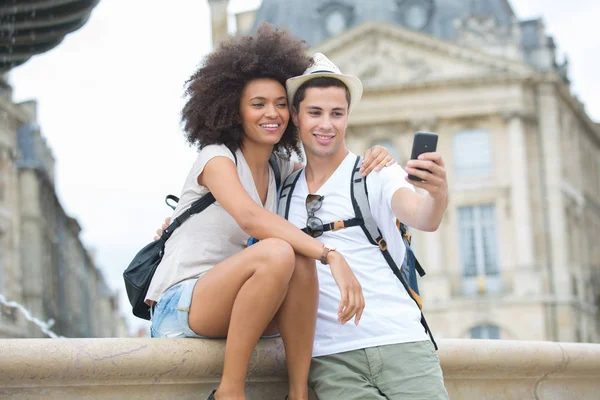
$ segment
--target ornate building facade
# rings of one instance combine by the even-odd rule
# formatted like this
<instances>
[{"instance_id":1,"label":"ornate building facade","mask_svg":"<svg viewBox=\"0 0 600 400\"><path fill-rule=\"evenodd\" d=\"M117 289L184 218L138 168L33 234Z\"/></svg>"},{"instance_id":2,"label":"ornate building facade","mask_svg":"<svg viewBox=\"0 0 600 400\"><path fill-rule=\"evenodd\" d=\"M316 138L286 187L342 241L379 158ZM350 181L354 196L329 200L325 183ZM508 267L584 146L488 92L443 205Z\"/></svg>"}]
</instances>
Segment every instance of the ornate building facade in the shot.
<instances>
[{"instance_id":1,"label":"ornate building facade","mask_svg":"<svg viewBox=\"0 0 600 400\"><path fill-rule=\"evenodd\" d=\"M599 342L600 338L600 249L596 242L600 236L600 125L590 119L581 103L570 92L567 63L557 63L554 40L546 34L542 19L520 21L507 0L458 1L454 0L264 0L259 9L234 16L238 32L252 31L263 20L287 28L312 45L311 52L323 52L345 72L360 77L366 87L362 102L352 113L346 139L351 150L360 153L375 143L388 147L403 166L410 155L413 133L421 129L439 133L438 149L445 158L450 188L450 205L439 230L433 233L413 232L415 252L428 273L420 282L427 317L435 333L446 338L460 337ZM227 36L227 0L210 0L214 42Z\"/></svg>"},{"instance_id":2,"label":"ornate building facade","mask_svg":"<svg viewBox=\"0 0 600 400\"><path fill-rule=\"evenodd\" d=\"M4 81L0 101L0 292L7 300L19 303L35 317L42 321L55 320L51 330L59 335L69 337L107 337L124 336L126 332L124 321L119 313L117 296L109 288L89 252L79 239L80 227L77 221L67 215L56 195L54 180L54 158L36 122L36 102L12 103L10 86ZM0 337L45 337L37 326L27 321L17 309L0 305Z\"/></svg>"},{"instance_id":3,"label":"ornate building facade","mask_svg":"<svg viewBox=\"0 0 600 400\"><path fill-rule=\"evenodd\" d=\"M118 310L118 298L109 288L89 252L79 239L80 227L76 220L68 216L57 198L54 181L54 158L37 124L35 101L16 104L12 101L12 91L6 76L9 70L24 63L32 56L50 50L59 44L66 35L78 29L85 24L99 0L81 0L67 1L52 0L44 2L13 1L11 6L0 6L0 290L6 301L0 304L0 337L45 337L39 327L29 321L13 303L20 305L34 317L43 322L54 321L51 330L58 335L69 337L113 337L126 335L126 325Z\"/></svg>"}]
</instances>

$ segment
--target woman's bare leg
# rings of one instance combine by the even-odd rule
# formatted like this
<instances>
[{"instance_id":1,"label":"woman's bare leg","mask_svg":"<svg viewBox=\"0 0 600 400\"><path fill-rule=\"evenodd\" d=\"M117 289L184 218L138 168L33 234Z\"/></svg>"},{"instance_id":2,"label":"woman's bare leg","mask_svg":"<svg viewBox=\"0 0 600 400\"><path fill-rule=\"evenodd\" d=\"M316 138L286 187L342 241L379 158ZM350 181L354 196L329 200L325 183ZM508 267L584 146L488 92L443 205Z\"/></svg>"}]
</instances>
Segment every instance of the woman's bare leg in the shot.
<instances>
[{"instance_id":1,"label":"woman's bare leg","mask_svg":"<svg viewBox=\"0 0 600 400\"><path fill-rule=\"evenodd\" d=\"M245 399L245 380L251 355L262 332L274 317L285 297L294 269L294 252L290 245L280 239L265 239L220 263L209 271L199 280L194 289L189 316L189 326L195 332L204 336L215 337L227 335L225 358L222 379L216 394L216 399Z\"/></svg>"},{"instance_id":2,"label":"woman's bare leg","mask_svg":"<svg viewBox=\"0 0 600 400\"><path fill-rule=\"evenodd\" d=\"M318 281L315 260L297 254L295 268L289 284L286 296L275 318L285 346L289 380L289 400L308 400L307 382L313 347L318 301Z\"/></svg>"}]
</instances>

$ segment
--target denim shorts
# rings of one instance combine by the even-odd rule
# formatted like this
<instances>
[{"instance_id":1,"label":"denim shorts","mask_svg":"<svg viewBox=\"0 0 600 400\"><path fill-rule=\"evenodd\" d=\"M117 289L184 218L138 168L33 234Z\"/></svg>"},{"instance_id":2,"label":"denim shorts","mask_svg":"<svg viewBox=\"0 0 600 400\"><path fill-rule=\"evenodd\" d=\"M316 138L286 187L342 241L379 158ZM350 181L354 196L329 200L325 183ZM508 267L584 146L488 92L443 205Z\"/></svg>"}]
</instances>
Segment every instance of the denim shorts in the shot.
<instances>
[{"instance_id":1,"label":"denim shorts","mask_svg":"<svg viewBox=\"0 0 600 400\"><path fill-rule=\"evenodd\" d=\"M166 291L156 305L151 310L151 337L156 338L180 338L184 337L199 338L205 337L195 333L189 326L188 319L192 296L195 285L199 278L194 278L183 281L173 286Z\"/></svg>"},{"instance_id":2,"label":"denim shorts","mask_svg":"<svg viewBox=\"0 0 600 400\"><path fill-rule=\"evenodd\" d=\"M194 288L197 282L201 278L193 278L181 282L173 286L166 291L156 305L151 310L151 338L202 338L222 339L226 337L208 337L196 334L189 326L189 312ZM262 339L272 338L281 336L278 334L267 336L261 336Z\"/></svg>"}]
</instances>

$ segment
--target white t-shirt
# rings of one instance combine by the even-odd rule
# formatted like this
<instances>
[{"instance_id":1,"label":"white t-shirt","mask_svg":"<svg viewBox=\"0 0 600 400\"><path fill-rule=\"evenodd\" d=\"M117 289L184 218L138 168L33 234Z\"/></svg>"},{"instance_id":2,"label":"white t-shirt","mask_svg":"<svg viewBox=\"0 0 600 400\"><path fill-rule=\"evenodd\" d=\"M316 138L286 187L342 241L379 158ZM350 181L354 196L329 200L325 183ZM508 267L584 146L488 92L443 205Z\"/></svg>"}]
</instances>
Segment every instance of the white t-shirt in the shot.
<instances>
[{"instance_id":1,"label":"white t-shirt","mask_svg":"<svg viewBox=\"0 0 600 400\"><path fill-rule=\"evenodd\" d=\"M207 271L218 263L246 248L250 236L241 229L233 218L217 201L216 202L203 211L192 216L178 228L174 232L166 243L164 256L153 277L145 300L157 301L168 288L184 280L196 277ZM208 192L208 188L198 184L197 180L208 161L215 157L224 156L236 162L231 152L225 145L209 145L201 150L189 173L182 190L179 202L172 216L173 219L189 208L192 203ZM236 153L238 174L242 185L257 204L262 204L249 167L240 149ZM275 177L272 169L269 167L269 184L267 197L264 208L272 212L276 212L278 200ZM293 162L276 157L280 168L282 182L293 170Z\"/></svg>"},{"instance_id":2,"label":"white t-shirt","mask_svg":"<svg viewBox=\"0 0 600 400\"><path fill-rule=\"evenodd\" d=\"M362 286L365 303L365 310L357 327L352 319L343 326L336 320L340 299L340 293L328 266L317 262L320 294L315 339L313 353L314 357L382 345L428 340L428 336L420 322L421 312L390 268L378 247L371 244L360 227L356 226L333 232L325 232L318 240L335 247L343 255ZM370 174L367 179L367 187L372 215L388 245L389 251L399 267L404 259L405 247L395 223L396 219L391 208L392 195L399 189L405 187L413 189L404 179L406 173L398 164ZM324 196L322 208L314 214L325 223L355 218L350 193L350 182L356 156L350 152L342 163L316 194ZM290 205L289 220L300 229L306 227L307 214L305 204L308 189L304 170L296 183Z\"/></svg>"}]
</instances>

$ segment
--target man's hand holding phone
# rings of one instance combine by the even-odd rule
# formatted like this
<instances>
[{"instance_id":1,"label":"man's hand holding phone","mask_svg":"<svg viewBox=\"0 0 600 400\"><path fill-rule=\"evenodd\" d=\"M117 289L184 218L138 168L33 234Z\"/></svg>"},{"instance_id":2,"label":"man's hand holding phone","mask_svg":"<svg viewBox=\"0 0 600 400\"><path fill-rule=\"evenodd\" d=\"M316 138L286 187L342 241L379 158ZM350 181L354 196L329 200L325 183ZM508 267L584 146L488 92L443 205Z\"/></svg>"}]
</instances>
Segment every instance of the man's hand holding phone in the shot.
<instances>
[{"instance_id":1,"label":"man's hand holding phone","mask_svg":"<svg viewBox=\"0 0 600 400\"><path fill-rule=\"evenodd\" d=\"M426 190L433 198L443 198L448 196L448 189L445 165L441 154L437 152L421 153L416 160L409 160L405 170L410 175L418 178L421 180L412 180L406 177L407 182L411 183L416 187Z\"/></svg>"},{"instance_id":2,"label":"man's hand holding phone","mask_svg":"<svg viewBox=\"0 0 600 400\"><path fill-rule=\"evenodd\" d=\"M414 186L425 190L434 198L447 198L448 191L446 175L445 164L440 153L436 152L437 147L438 135L431 132L416 132L414 138L411 159L407 165L406 171L408 174L406 180Z\"/></svg>"}]
</instances>

